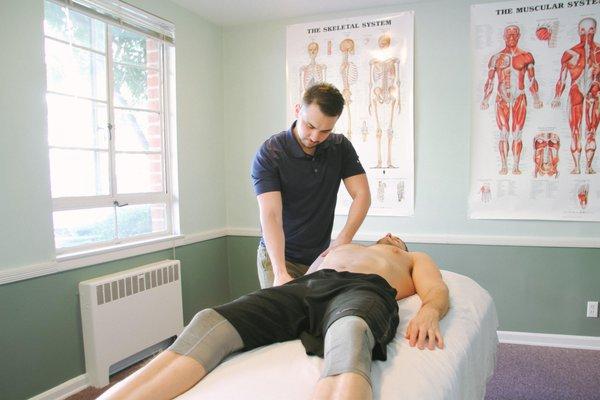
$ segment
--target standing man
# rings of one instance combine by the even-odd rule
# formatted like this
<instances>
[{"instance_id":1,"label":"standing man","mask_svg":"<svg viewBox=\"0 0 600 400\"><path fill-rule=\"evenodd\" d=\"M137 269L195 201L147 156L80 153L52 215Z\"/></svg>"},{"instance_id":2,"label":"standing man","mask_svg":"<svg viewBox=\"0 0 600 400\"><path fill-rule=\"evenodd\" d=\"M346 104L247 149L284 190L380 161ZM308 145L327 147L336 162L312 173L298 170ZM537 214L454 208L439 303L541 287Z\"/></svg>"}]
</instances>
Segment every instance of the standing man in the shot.
<instances>
[{"instance_id":1,"label":"standing man","mask_svg":"<svg viewBox=\"0 0 600 400\"><path fill-rule=\"evenodd\" d=\"M369 186L365 172L350 141L342 135L331 133L344 107L344 97L334 86L326 83L319 83L308 88L303 95L302 103L296 106L295 112L297 119L288 130L272 136L260 147L254 158L251 173L259 205L262 234L257 256L258 275L262 288L280 285L305 274L309 266L320 256L325 256L329 250L340 245L350 243L365 217L371 202ZM353 199L346 223L338 237L330 243L338 190L341 180Z\"/></svg>"}]
</instances>

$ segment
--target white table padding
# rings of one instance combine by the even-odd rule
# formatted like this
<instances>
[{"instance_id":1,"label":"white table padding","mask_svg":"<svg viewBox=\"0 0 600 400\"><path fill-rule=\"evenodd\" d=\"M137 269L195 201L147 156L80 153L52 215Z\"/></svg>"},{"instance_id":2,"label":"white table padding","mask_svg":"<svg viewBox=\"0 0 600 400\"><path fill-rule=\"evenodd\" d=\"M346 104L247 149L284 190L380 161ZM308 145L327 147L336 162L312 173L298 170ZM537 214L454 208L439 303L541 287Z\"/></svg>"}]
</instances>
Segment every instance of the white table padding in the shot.
<instances>
[{"instance_id":1,"label":"white table padding","mask_svg":"<svg viewBox=\"0 0 600 400\"><path fill-rule=\"evenodd\" d=\"M422 350L410 347L404 335L408 323L422 304L417 294L398 302L400 322L395 339L388 346L388 358L386 362L374 361L372 369L374 399L423 400L449 399L466 400L484 399L486 382L493 372L498 341L496 332L498 324L495 306L489 294L470 278L450 271L442 271L443 277L449 289L451 308L440 324L446 347L442 350ZM194 387L179 397L179 400L253 399L268 400L305 400L310 398L321 371L323 359L307 356L299 340L266 346L230 357Z\"/></svg>"}]
</instances>

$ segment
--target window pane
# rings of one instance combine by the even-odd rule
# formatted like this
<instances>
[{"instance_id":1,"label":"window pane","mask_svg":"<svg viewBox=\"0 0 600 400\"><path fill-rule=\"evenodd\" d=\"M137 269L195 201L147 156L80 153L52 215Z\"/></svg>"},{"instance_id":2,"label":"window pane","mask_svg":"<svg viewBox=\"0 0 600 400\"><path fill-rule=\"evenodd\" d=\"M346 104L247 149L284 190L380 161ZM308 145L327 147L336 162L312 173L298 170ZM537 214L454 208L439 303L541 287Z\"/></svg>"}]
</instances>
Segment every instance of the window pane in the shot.
<instances>
[{"instance_id":1,"label":"window pane","mask_svg":"<svg viewBox=\"0 0 600 400\"><path fill-rule=\"evenodd\" d=\"M63 248L113 240L115 237L115 216L114 207L104 207L100 208L77 210L59 211L53 213L55 244L57 248Z\"/></svg>"},{"instance_id":2,"label":"window pane","mask_svg":"<svg viewBox=\"0 0 600 400\"><path fill-rule=\"evenodd\" d=\"M83 14L67 9L49 1L45 1L45 12L44 29L45 35L78 45L90 48L105 53L106 43L106 24L101 21L91 18Z\"/></svg>"},{"instance_id":3,"label":"window pane","mask_svg":"<svg viewBox=\"0 0 600 400\"><path fill-rule=\"evenodd\" d=\"M160 110L160 86L159 75L157 71L147 70L141 67L131 66L120 64L114 64L113 72L114 74L114 99L116 106L134 108L153 110Z\"/></svg>"},{"instance_id":4,"label":"window pane","mask_svg":"<svg viewBox=\"0 0 600 400\"><path fill-rule=\"evenodd\" d=\"M48 90L62 93L88 97L100 100L106 100L106 75L105 56L90 52L90 51L79 49L63 43L57 42L51 39L46 39L46 44L45 49L46 53L47 83Z\"/></svg>"},{"instance_id":5,"label":"window pane","mask_svg":"<svg viewBox=\"0 0 600 400\"><path fill-rule=\"evenodd\" d=\"M50 149L51 188L53 198L61 197L80 196L105 195L109 195L108 151L102 151L72 150L54 149Z\"/></svg>"},{"instance_id":6,"label":"window pane","mask_svg":"<svg viewBox=\"0 0 600 400\"><path fill-rule=\"evenodd\" d=\"M82 14L70 10L69 12L72 41L75 44L93 49L105 53L106 40L105 37L105 23Z\"/></svg>"},{"instance_id":7,"label":"window pane","mask_svg":"<svg viewBox=\"0 0 600 400\"><path fill-rule=\"evenodd\" d=\"M71 147L81 147L101 149L108 149L107 108L105 104L95 102L62 95L51 94L47 94L46 98L48 110L48 139L50 146Z\"/></svg>"},{"instance_id":8,"label":"window pane","mask_svg":"<svg viewBox=\"0 0 600 400\"><path fill-rule=\"evenodd\" d=\"M117 208L117 214L118 234L119 238L123 238L146 234L155 233L166 231L167 227L166 218L166 208L165 204L146 204L142 205L130 205Z\"/></svg>"},{"instance_id":9,"label":"window pane","mask_svg":"<svg viewBox=\"0 0 600 400\"><path fill-rule=\"evenodd\" d=\"M116 160L117 189L118 193L135 193L158 192L164 191L163 190L162 158L160 154L132 154L116 153Z\"/></svg>"},{"instance_id":10,"label":"window pane","mask_svg":"<svg viewBox=\"0 0 600 400\"><path fill-rule=\"evenodd\" d=\"M115 109L115 145L117 150L138 151L160 151L162 147L161 120L160 114L153 112L138 112Z\"/></svg>"},{"instance_id":11,"label":"window pane","mask_svg":"<svg viewBox=\"0 0 600 400\"><path fill-rule=\"evenodd\" d=\"M67 9L49 1L45 1L45 12L44 29L45 35L53 37L65 41L69 41L69 35L67 27Z\"/></svg>"},{"instance_id":12,"label":"window pane","mask_svg":"<svg viewBox=\"0 0 600 400\"><path fill-rule=\"evenodd\" d=\"M159 68L159 41L149 38L141 34L115 27L112 27L112 46L113 58L115 62L133 64L150 68Z\"/></svg>"}]
</instances>

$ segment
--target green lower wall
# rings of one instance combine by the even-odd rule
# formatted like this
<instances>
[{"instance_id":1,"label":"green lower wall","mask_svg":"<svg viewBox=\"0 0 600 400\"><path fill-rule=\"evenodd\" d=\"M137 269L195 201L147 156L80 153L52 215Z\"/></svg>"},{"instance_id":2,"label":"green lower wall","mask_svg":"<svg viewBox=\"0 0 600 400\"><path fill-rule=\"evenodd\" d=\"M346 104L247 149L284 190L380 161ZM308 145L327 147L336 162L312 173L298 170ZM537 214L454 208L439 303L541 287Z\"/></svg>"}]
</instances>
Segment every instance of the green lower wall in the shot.
<instances>
[{"instance_id":1,"label":"green lower wall","mask_svg":"<svg viewBox=\"0 0 600 400\"><path fill-rule=\"evenodd\" d=\"M512 331L591 336L600 336L600 318L585 318L586 301L600 300L600 249L554 248L536 247L459 245L409 244L411 251L423 251L431 255L441 268L471 277L492 295L497 308L501 330ZM256 251L258 237L228 237L231 296L236 297L259 287L256 271Z\"/></svg>"},{"instance_id":2,"label":"green lower wall","mask_svg":"<svg viewBox=\"0 0 600 400\"><path fill-rule=\"evenodd\" d=\"M0 286L0 400L27 399L85 373L78 293L77 288L79 282L112 273L133 268L153 262L174 258L172 249L158 252L4 285ZM181 260L184 319L186 324L199 309L225 302L229 299L229 285L227 249L227 237L179 247L175 251L175 258Z\"/></svg>"},{"instance_id":3,"label":"green lower wall","mask_svg":"<svg viewBox=\"0 0 600 400\"><path fill-rule=\"evenodd\" d=\"M4 285L0 285L0 400L27 399L85 373L77 284L81 281L170 258L181 259L182 269L184 319L186 324L198 310L227 301L259 288L256 270L256 249L259 238L232 236L180 247L174 251L168 250ZM600 249L549 248L498 246L409 244L411 250L428 252L442 268L469 276L490 292L495 301L500 321L500 330L591 336L600 336L600 319L585 318L585 301L600 299Z\"/></svg>"}]
</instances>

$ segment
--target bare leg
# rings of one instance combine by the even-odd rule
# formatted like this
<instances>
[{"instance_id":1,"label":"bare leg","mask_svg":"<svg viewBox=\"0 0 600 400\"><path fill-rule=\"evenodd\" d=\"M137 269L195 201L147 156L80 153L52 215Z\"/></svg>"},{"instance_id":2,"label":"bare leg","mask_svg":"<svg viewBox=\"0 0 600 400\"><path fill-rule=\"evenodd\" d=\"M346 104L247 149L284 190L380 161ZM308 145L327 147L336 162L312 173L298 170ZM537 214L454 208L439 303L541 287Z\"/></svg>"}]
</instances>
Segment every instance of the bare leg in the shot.
<instances>
[{"instance_id":1,"label":"bare leg","mask_svg":"<svg viewBox=\"0 0 600 400\"><path fill-rule=\"evenodd\" d=\"M327 377L318 381L315 391L312 397L313 400L372 400L372 392L371 387L367 381L362 375L351 372L338 375Z\"/></svg>"},{"instance_id":2,"label":"bare leg","mask_svg":"<svg viewBox=\"0 0 600 400\"><path fill-rule=\"evenodd\" d=\"M189 357L178 354L169 350L165 350L147 365L110 389L98 398L102 400L125 399L131 400L152 399L157 400L174 398L188 390L192 387L206 375L205 369L196 361Z\"/></svg>"}]
</instances>

